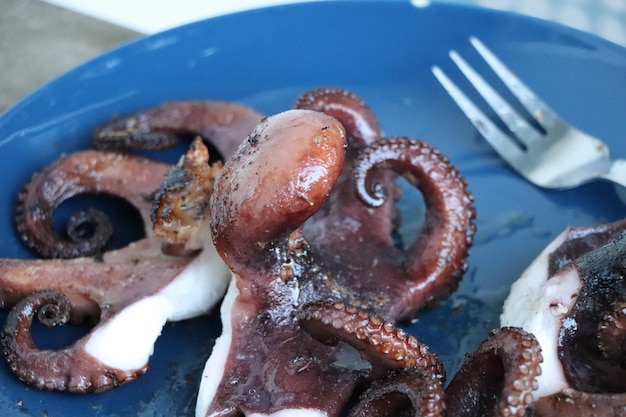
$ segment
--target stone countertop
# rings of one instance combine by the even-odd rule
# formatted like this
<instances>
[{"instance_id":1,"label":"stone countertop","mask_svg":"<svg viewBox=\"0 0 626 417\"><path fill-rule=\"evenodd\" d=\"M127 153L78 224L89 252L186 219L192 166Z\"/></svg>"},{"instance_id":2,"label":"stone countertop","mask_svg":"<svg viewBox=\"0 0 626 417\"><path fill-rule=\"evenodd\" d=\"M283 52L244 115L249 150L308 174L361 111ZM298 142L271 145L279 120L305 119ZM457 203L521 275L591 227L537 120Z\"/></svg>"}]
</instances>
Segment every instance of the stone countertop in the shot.
<instances>
[{"instance_id":1,"label":"stone countertop","mask_svg":"<svg viewBox=\"0 0 626 417\"><path fill-rule=\"evenodd\" d=\"M0 23L0 113L31 92L69 69L107 50L142 36L142 34L74 12L36 0L1 0Z\"/></svg>"}]
</instances>

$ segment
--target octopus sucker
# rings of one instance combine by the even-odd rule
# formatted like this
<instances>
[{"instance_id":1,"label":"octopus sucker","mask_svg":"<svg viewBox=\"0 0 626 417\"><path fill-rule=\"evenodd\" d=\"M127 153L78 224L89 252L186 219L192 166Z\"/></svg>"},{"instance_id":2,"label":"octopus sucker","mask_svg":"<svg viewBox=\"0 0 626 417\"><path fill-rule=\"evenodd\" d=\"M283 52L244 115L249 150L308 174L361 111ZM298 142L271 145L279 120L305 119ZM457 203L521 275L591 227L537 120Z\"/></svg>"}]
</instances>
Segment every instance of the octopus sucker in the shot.
<instances>
[{"instance_id":1,"label":"octopus sucker","mask_svg":"<svg viewBox=\"0 0 626 417\"><path fill-rule=\"evenodd\" d=\"M428 347L420 343L413 337L391 322L386 322L379 317L371 315L364 311L343 303L327 301L310 303L302 307L299 320L300 326L317 339L326 344L335 344L341 341L349 344L359 351L363 358L369 362L373 368L372 373L376 374L375 379L393 369L416 368L426 369L433 375L441 379L445 379L445 372L441 363L428 349Z\"/></svg>"},{"instance_id":2,"label":"octopus sucker","mask_svg":"<svg viewBox=\"0 0 626 417\"><path fill-rule=\"evenodd\" d=\"M42 193L50 192L62 196L87 189L115 193L135 205L144 221L145 237L118 249L103 252L98 258L83 256L67 259L0 259L0 305L11 310L10 317L30 317L21 309L33 310L42 289L62 295L68 300L72 324L87 321L96 325L86 334L68 347L57 349L40 349L31 341L29 325L33 319L11 319L5 332L4 352L12 370L23 379L42 389L82 392L100 392L137 378L146 371L154 344L166 322L186 319L207 313L221 300L229 281L230 273L213 246L210 235L194 238L177 232L172 225L161 235L180 238L168 241L156 237L150 219L153 208L152 200L145 197L155 195L171 167L164 164L133 156L100 151L88 151L66 156L51 169L45 169L43 173L55 173L50 181L46 175L36 176L36 184L55 183L62 192L52 187L40 187ZM157 207L178 204L178 195L164 191ZM184 163L185 159L203 160L205 153L193 148L181 162L181 166L191 166L193 162ZM191 201L199 204L210 197L213 184L202 184L203 198ZM200 211L192 217L195 227L207 229ZM172 222L182 227L190 221L188 217L175 218L180 212L174 211ZM163 250L174 244L181 245L182 253L173 255ZM48 360L56 366L47 368L43 364ZM181 184L191 189L198 182ZM167 225L155 224L157 232ZM73 363L67 356L75 357L80 364ZM201 178L213 181L212 173ZM74 179L63 184L58 178ZM45 307L45 311L53 311L54 307ZM28 199L36 199L34 192ZM31 193L34 187L26 187ZM208 225L208 215L204 220Z\"/></svg>"},{"instance_id":3,"label":"octopus sucker","mask_svg":"<svg viewBox=\"0 0 626 417\"><path fill-rule=\"evenodd\" d=\"M528 407L529 415L545 416L622 415L626 412L626 371L623 365L625 332L623 326L623 312L626 289L626 220L590 227L569 227L549 244L512 286L510 295L505 302L501 319L502 325L518 325L536 336L544 353L544 372L538 379L538 387L533 393L536 401Z\"/></svg>"},{"instance_id":4,"label":"octopus sucker","mask_svg":"<svg viewBox=\"0 0 626 417\"><path fill-rule=\"evenodd\" d=\"M19 195L16 213L16 226L19 235L26 245L45 258L71 258L95 255L102 252L112 232L110 222L105 215L90 208L70 219L71 226L68 234L79 238L74 240L66 239L54 229L53 216L56 209L62 203L72 197L82 194L107 194L123 198L134 206L142 214L151 207L151 201L146 197L160 186L170 166L143 158L109 152L83 151L66 156L35 174ZM83 238L74 231L82 228L92 231ZM145 224L149 224L149 217L143 219Z\"/></svg>"},{"instance_id":5,"label":"octopus sucker","mask_svg":"<svg viewBox=\"0 0 626 417\"><path fill-rule=\"evenodd\" d=\"M446 402L450 416L460 417L497 416L502 417L515 416L520 417L526 415L526 408L535 400L532 393L537 387L537 378L541 373L541 348L533 335L518 328L505 327L493 331L488 338L478 347L477 351L469 355L446 389Z\"/></svg>"},{"instance_id":6,"label":"octopus sucker","mask_svg":"<svg viewBox=\"0 0 626 417\"><path fill-rule=\"evenodd\" d=\"M212 143L224 159L229 159L241 141L262 119L264 115L249 107L241 104L211 100L197 100L195 101L175 101L163 103L158 106L120 117L115 118L98 128L92 140L95 149L122 151L145 149L163 149L176 145L179 135L188 135L199 136Z\"/></svg>"}]
</instances>

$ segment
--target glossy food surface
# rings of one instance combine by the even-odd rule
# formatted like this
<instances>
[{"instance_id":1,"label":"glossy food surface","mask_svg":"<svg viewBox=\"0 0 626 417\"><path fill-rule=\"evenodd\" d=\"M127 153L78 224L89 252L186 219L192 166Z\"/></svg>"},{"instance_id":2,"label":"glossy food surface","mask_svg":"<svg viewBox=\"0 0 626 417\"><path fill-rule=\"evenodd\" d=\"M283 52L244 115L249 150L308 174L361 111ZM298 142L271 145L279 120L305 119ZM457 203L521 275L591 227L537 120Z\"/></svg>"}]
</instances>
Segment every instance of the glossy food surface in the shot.
<instances>
[{"instance_id":1,"label":"glossy food surface","mask_svg":"<svg viewBox=\"0 0 626 417\"><path fill-rule=\"evenodd\" d=\"M416 7L406 2L328 2L271 7L221 17L178 28L128 44L82 65L30 95L0 117L0 165L4 174L0 203L0 257L31 257L16 235L13 221L15 196L33 172L55 160L61 153L90 147L90 136L96 127L115 114L123 114L155 105L165 100L208 98L241 102L269 115L290 108L302 92L316 86L332 85L350 89L365 99L379 118L386 135L412 136L435 144L458 166L475 198L478 230L470 257L470 267L457 292L436 309L424 313L406 328L442 358L449 375L456 373L465 352L474 350L490 329L497 327L502 304L511 284L541 249L568 225L589 225L624 217L625 210L612 185L598 182L571 191L551 192L537 189L510 170L471 126L431 73L431 65L438 65L470 90L447 55L454 48L478 68L487 72L467 38L476 35L567 120L608 143L614 157L625 157L626 49L580 32L537 20L504 13L446 5ZM209 317L168 325L157 343L150 371L137 381L107 393L81 396L63 393L40 392L24 385L0 365L0 408L6 417L23 416L193 416L198 379L220 329L218 314ZM420 197L409 192L400 204L405 222L401 230L410 240L421 220ZM40 344L54 347L68 339L69 330L51 334L41 332ZM174 163L186 145L158 157ZM119 245L131 238L124 234L115 236ZM131 229L122 223L121 230Z\"/></svg>"}]
</instances>

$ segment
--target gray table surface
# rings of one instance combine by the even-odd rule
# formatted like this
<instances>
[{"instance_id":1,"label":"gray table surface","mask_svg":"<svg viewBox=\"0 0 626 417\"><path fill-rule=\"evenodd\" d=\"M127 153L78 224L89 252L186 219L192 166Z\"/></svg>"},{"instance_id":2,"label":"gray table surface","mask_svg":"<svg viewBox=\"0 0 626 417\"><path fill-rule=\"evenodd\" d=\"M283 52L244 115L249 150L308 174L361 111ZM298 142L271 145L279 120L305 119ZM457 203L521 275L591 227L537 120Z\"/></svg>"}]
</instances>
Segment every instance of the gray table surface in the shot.
<instances>
[{"instance_id":1,"label":"gray table surface","mask_svg":"<svg viewBox=\"0 0 626 417\"><path fill-rule=\"evenodd\" d=\"M109 49L142 36L141 34L36 0L0 0L0 113L37 88L71 68Z\"/></svg>"}]
</instances>

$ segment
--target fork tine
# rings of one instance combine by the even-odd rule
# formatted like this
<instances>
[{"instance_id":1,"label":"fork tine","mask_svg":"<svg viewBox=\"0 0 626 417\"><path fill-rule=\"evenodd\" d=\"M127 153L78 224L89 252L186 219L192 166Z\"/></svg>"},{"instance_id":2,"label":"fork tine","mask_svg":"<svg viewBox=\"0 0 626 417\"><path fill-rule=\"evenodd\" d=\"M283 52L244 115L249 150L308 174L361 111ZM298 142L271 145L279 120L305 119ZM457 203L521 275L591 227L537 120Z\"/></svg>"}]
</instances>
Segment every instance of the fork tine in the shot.
<instances>
[{"instance_id":1,"label":"fork tine","mask_svg":"<svg viewBox=\"0 0 626 417\"><path fill-rule=\"evenodd\" d=\"M450 58L454 61L461 71L492 108L499 117L523 144L529 147L541 138L539 132L525 119L498 93L486 82L484 78L480 75L455 51L450 51Z\"/></svg>"},{"instance_id":2,"label":"fork tine","mask_svg":"<svg viewBox=\"0 0 626 417\"><path fill-rule=\"evenodd\" d=\"M535 120L547 130L562 126L566 123L557 114L529 88L501 61L477 38L472 36L470 42L503 82L526 109Z\"/></svg>"},{"instance_id":3,"label":"fork tine","mask_svg":"<svg viewBox=\"0 0 626 417\"><path fill-rule=\"evenodd\" d=\"M433 66L432 71L435 76L471 122L482 135L499 154L504 159L517 169L517 161L524 156L522 150L477 107L460 89L457 85L453 83L447 75L437 66Z\"/></svg>"}]
</instances>

